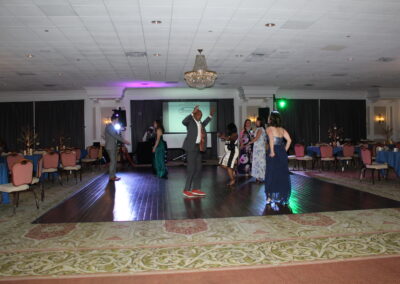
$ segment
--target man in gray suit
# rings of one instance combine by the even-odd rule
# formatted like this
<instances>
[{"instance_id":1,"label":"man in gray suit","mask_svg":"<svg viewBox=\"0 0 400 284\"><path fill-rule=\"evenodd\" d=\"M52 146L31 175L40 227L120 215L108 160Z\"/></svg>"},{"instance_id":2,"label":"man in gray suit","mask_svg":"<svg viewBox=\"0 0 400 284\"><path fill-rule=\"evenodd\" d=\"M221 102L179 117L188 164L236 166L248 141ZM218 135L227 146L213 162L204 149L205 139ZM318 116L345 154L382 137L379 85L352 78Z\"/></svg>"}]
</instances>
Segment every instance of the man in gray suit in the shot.
<instances>
[{"instance_id":1,"label":"man in gray suit","mask_svg":"<svg viewBox=\"0 0 400 284\"><path fill-rule=\"evenodd\" d=\"M187 127L187 135L183 144L183 148L186 152L187 156L187 177L183 195L186 197L192 198L198 196L206 196L205 192L201 191L202 152L205 152L207 141L207 136L205 130L205 126L211 121L214 110L212 109L208 118L201 122L202 114L197 105L191 114L186 117L181 123Z\"/></svg>"},{"instance_id":2,"label":"man in gray suit","mask_svg":"<svg viewBox=\"0 0 400 284\"><path fill-rule=\"evenodd\" d=\"M120 178L116 176L116 167L117 163L116 159L118 147L117 145L117 141L118 141L125 144L130 144L130 142L124 139L119 135L117 130L115 129L115 125L117 125L118 121L118 117L115 113L111 117L111 123L106 126L105 131L105 149L106 149L110 159L109 172L109 177L110 181L116 181L120 180Z\"/></svg>"}]
</instances>

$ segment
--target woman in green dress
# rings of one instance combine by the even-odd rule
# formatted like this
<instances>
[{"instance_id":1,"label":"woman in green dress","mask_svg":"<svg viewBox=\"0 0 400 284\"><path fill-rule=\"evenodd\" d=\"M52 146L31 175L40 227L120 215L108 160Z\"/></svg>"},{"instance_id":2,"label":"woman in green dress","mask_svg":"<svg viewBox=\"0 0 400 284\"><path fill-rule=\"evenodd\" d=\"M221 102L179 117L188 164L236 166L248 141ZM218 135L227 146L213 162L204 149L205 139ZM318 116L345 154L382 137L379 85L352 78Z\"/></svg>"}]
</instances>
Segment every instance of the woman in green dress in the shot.
<instances>
[{"instance_id":1,"label":"woman in green dress","mask_svg":"<svg viewBox=\"0 0 400 284\"><path fill-rule=\"evenodd\" d=\"M156 120L153 124L154 128L156 131L156 139L155 144L152 151L153 151L153 166L156 173L157 177L162 178L167 178L168 170L167 172L166 161L166 155L167 147L166 143L163 139L164 129L162 122L160 120Z\"/></svg>"}]
</instances>

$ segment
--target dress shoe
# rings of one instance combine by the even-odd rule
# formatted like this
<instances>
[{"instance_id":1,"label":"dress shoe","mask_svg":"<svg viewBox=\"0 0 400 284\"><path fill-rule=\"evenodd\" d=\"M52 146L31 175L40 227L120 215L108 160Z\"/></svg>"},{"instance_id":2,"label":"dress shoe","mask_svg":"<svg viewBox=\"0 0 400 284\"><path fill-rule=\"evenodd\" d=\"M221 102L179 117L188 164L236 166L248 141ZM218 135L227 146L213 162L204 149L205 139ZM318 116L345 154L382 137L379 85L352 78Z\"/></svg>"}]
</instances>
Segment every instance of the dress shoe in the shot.
<instances>
[{"instance_id":1,"label":"dress shoe","mask_svg":"<svg viewBox=\"0 0 400 284\"><path fill-rule=\"evenodd\" d=\"M111 181L118 181L122 178L117 177L113 177L113 178L108 179Z\"/></svg>"},{"instance_id":2,"label":"dress shoe","mask_svg":"<svg viewBox=\"0 0 400 284\"><path fill-rule=\"evenodd\" d=\"M206 193L198 189L193 189L192 192L193 195L198 196L205 196L206 194Z\"/></svg>"},{"instance_id":3,"label":"dress shoe","mask_svg":"<svg viewBox=\"0 0 400 284\"><path fill-rule=\"evenodd\" d=\"M197 197L190 191L184 190L183 193L184 196L188 198L192 198Z\"/></svg>"}]
</instances>

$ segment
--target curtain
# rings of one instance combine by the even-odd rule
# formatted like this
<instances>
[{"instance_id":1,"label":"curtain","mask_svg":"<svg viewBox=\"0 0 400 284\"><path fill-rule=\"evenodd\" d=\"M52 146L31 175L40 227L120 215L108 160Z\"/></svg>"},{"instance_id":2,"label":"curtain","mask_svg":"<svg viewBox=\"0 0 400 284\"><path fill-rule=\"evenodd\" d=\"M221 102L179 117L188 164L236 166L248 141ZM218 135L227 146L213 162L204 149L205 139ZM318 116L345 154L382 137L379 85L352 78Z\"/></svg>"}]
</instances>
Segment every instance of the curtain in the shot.
<instances>
[{"instance_id":1,"label":"curtain","mask_svg":"<svg viewBox=\"0 0 400 284\"><path fill-rule=\"evenodd\" d=\"M153 125L154 120L162 119L162 101L158 100L131 100L131 125L132 147L132 151L135 152L137 147L137 143L142 141L143 136L147 128Z\"/></svg>"},{"instance_id":2,"label":"curtain","mask_svg":"<svg viewBox=\"0 0 400 284\"><path fill-rule=\"evenodd\" d=\"M320 100L320 114L321 136L321 141L328 141L328 130L334 123L338 127L343 127L344 133L344 138L348 138L355 142L366 138L366 100Z\"/></svg>"},{"instance_id":3,"label":"curtain","mask_svg":"<svg viewBox=\"0 0 400 284\"><path fill-rule=\"evenodd\" d=\"M51 101L35 102L35 117L36 131L38 134L41 148L58 146L60 142L60 139L64 139L64 145L71 147L85 148L84 121L84 100L70 100L68 101Z\"/></svg>"},{"instance_id":4,"label":"curtain","mask_svg":"<svg viewBox=\"0 0 400 284\"><path fill-rule=\"evenodd\" d=\"M310 143L316 143L319 139L319 135L318 100L311 100L291 99L287 101L287 105L285 109L278 111L281 113L284 127L288 132L292 139L292 145L297 143L301 143L306 145L310 145Z\"/></svg>"},{"instance_id":5,"label":"curtain","mask_svg":"<svg viewBox=\"0 0 400 284\"><path fill-rule=\"evenodd\" d=\"M33 131L33 102L14 102L12 103L0 103L0 144L4 143L8 151L15 151L22 150L23 146L21 141L17 141L22 137L22 129L29 129Z\"/></svg>"}]
</instances>

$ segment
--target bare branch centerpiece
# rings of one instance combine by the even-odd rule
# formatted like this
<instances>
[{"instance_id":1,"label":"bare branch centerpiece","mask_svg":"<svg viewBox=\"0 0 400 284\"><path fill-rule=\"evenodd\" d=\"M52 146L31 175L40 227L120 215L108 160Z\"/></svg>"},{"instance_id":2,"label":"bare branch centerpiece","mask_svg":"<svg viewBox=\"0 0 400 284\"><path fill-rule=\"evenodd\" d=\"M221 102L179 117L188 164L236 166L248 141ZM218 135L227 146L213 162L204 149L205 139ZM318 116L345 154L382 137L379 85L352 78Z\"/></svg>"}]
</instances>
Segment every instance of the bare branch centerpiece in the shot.
<instances>
[{"instance_id":1,"label":"bare branch centerpiece","mask_svg":"<svg viewBox=\"0 0 400 284\"><path fill-rule=\"evenodd\" d=\"M25 126L24 128L23 126L21 133L21 137L17 140L22 143L22 147L24 152L24 155L32 155L37 141L38 141L38 133L35 133L33 129L31 127L27 126Z\"/></svg>"}]
</instances>

